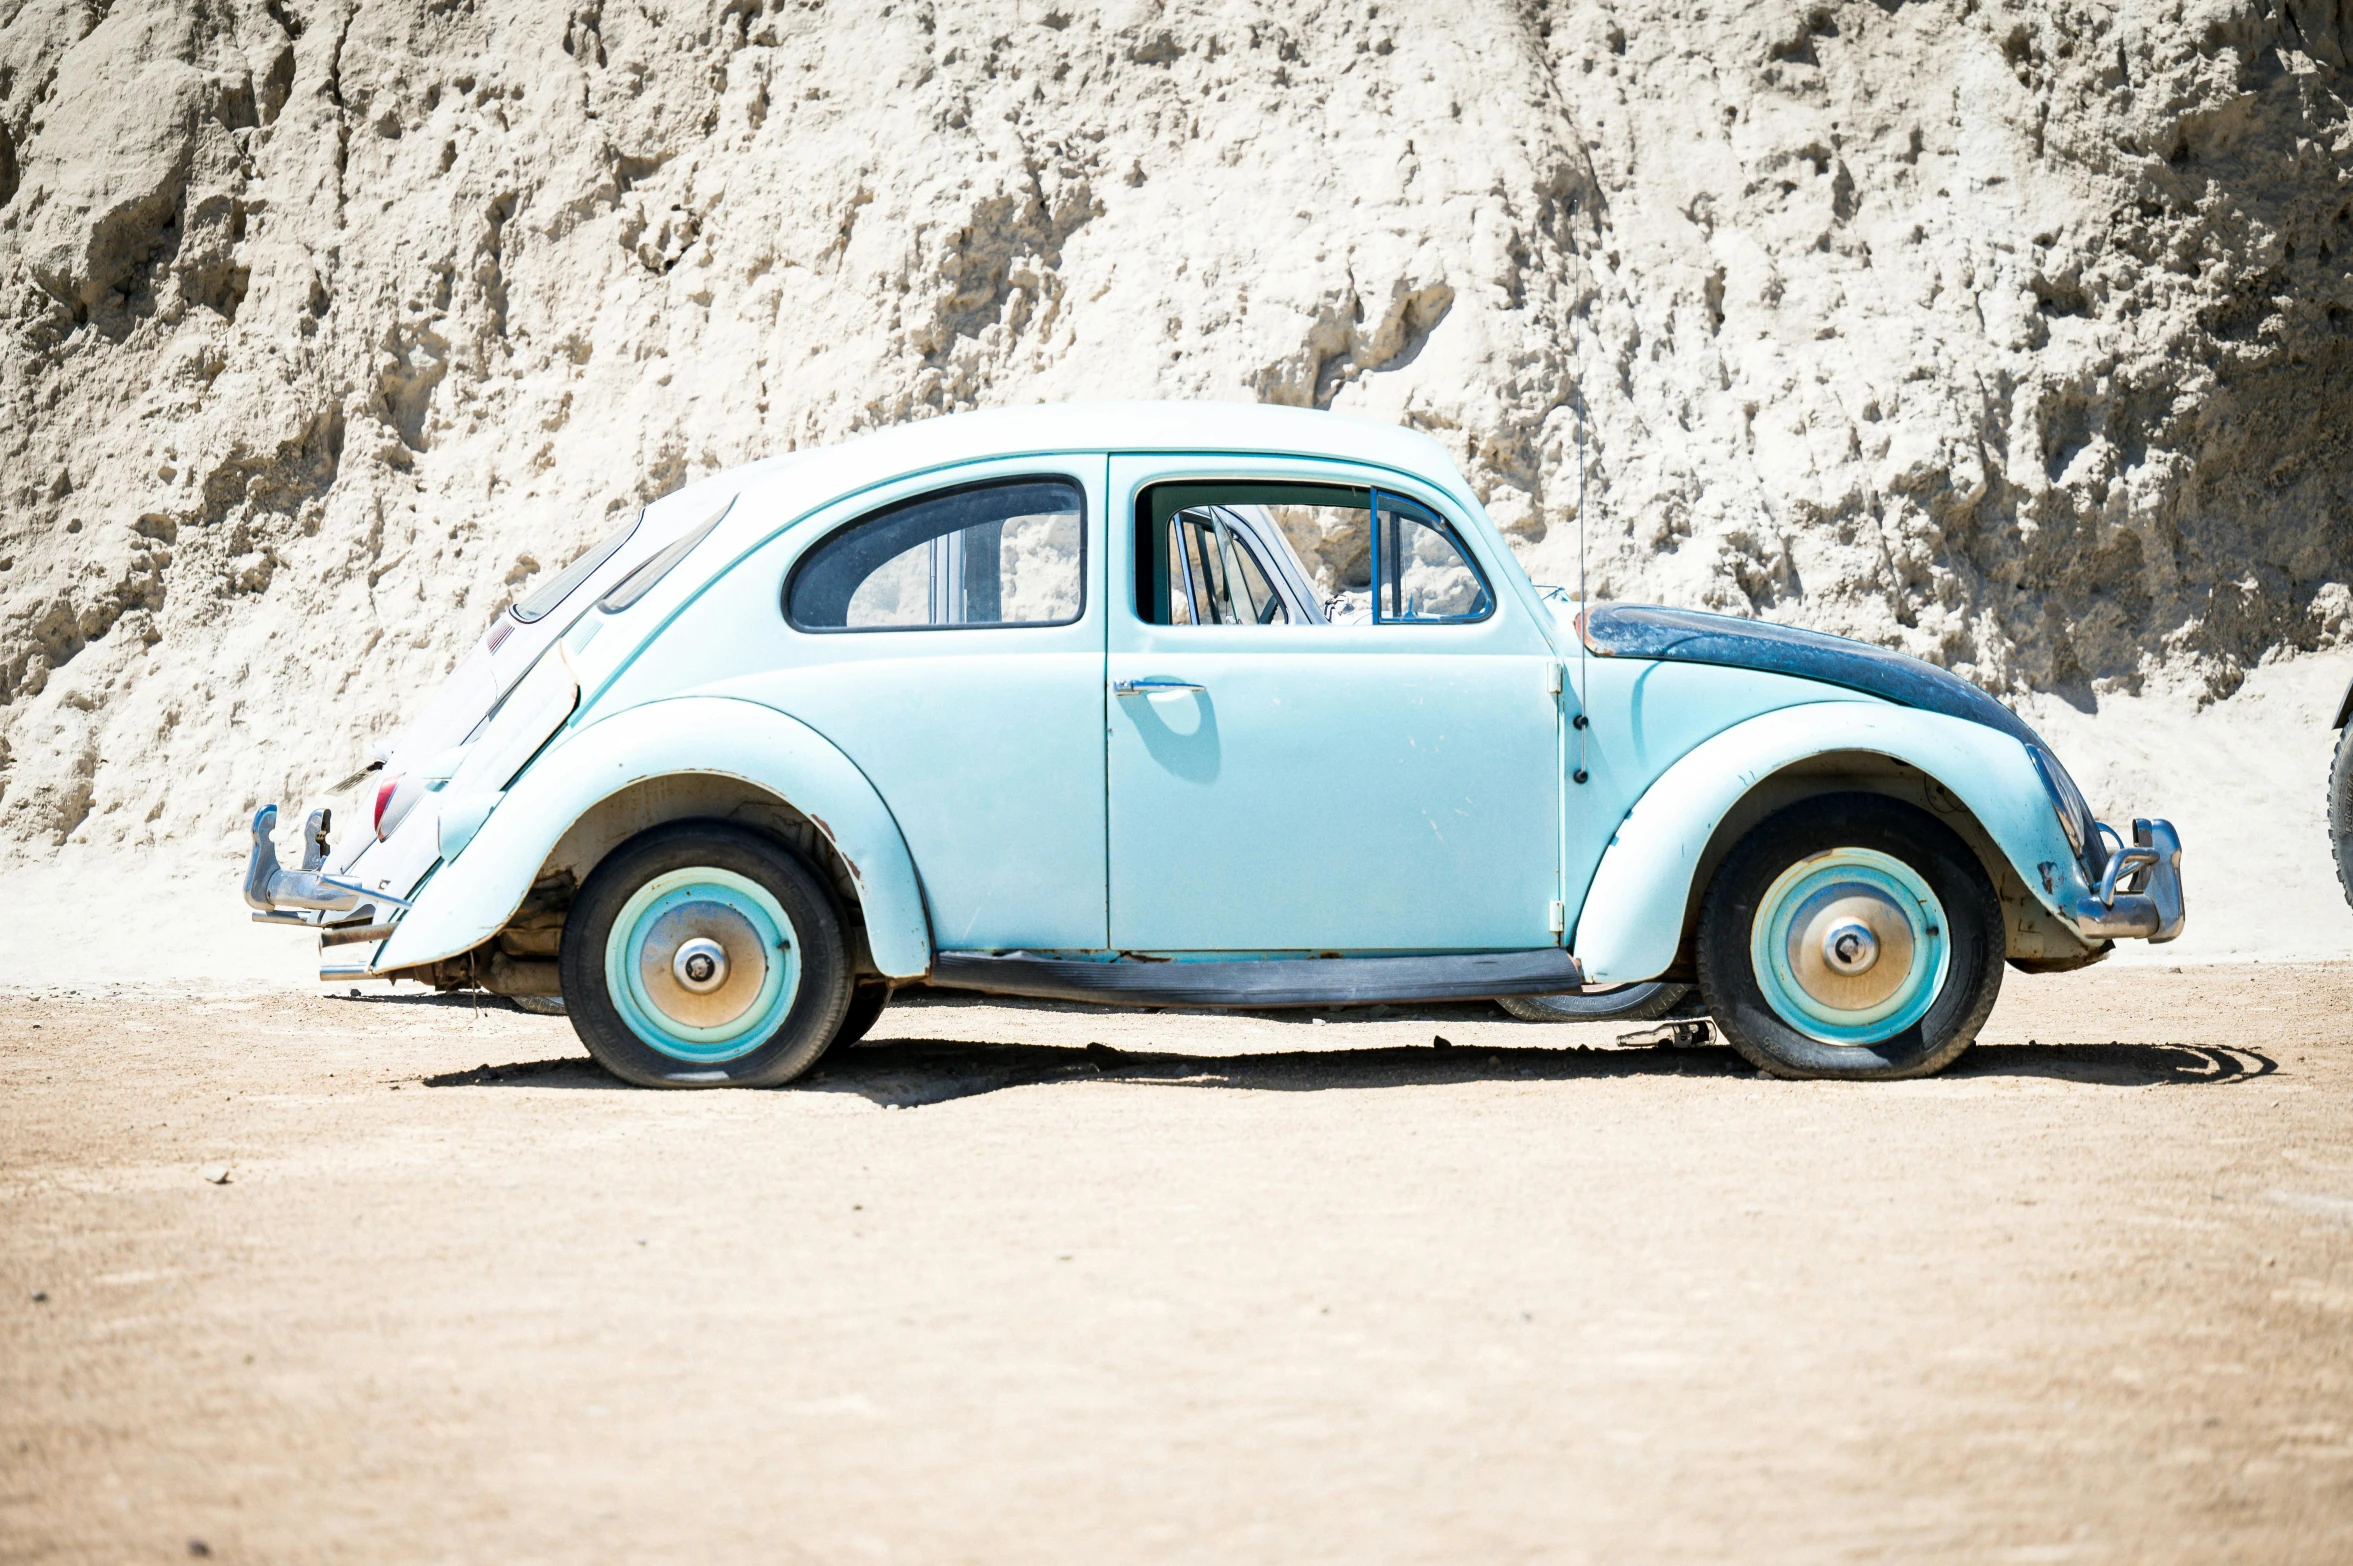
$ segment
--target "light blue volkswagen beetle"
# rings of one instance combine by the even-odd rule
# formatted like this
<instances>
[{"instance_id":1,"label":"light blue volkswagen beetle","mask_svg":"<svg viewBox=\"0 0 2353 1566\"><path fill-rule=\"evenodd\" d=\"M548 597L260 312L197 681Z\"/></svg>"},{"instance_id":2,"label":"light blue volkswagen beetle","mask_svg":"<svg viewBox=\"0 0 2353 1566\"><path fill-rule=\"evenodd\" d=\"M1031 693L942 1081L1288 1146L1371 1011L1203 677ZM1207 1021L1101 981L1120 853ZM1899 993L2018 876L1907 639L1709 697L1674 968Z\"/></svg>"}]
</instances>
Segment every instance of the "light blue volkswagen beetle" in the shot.
<instances>
[{"instance_id":1,"label":"light blue volkswagen beetle","mask_svg":"<svg viewBox=\"0 0 2353 1566\"><path fill-rule=\"evenodd\" d=\"M597 1061L640 1085L777 1085L869 1028L897 985L1137 1005L1245 1008L1559 995L1663 979L1695 984L1726 1040L1762 1070L1789 1077L1907 1077L1938 1071L1966 1049L1994 1004L2004 963L2049 972L2096 962L2118 937L2171 940L2183 926L2178 840L2166 821L2136 820L2130 843L2100 822L2035 732L1980 690L1926 664L1849 640L1661 607L1576 607L1530 582L1439 445L1415 433L1305 410L1207 404L1035 408L949 417L748 466L672 493L499 618L424 714L375 764L372 830L337 849L325 809L310 816L299 869L277 861L274 806L258 812L245 893L262 921L313 929L334 957L323 979L405 978L562 1004Z\"/></svg>"}]
</instances>

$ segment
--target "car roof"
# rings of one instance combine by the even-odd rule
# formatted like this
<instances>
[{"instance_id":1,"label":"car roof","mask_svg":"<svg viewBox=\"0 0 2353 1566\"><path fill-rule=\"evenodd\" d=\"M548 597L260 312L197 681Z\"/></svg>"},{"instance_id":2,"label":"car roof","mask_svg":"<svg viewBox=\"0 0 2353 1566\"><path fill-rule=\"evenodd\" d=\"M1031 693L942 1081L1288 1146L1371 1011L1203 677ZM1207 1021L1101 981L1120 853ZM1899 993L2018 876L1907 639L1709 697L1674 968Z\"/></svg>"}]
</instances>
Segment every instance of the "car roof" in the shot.
<instances>
[{"instance_id":1,"label":"car roof","mask_svg":"<svg viewBox=\"0 0 2353 1566\"><path fill-rule=\"evenodd\" d=\"M884 429L833 445L807 448L712 475L659 502L665 508L699 506L705 496L749 495L787 481L802 506L818 504L879 483L977 460L1074 451L1222 451L1295 455L1361 462L1407 471L1460 493L1461 477L1442 445L1418 431L1323 411L1254 403L1201 401L1043 404L952 414Z\"/></svg>"}]
</instances>

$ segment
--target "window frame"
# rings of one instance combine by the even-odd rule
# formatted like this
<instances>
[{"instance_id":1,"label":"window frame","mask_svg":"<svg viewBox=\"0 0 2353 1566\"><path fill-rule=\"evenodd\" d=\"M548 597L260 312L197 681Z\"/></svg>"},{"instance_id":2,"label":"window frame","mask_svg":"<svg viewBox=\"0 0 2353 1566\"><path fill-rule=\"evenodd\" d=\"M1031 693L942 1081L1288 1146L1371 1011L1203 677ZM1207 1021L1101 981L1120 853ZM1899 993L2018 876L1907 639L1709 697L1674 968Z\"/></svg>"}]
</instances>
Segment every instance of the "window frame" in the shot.
<instances>
[{"instance_id":1,"label":"window frame","mask_svg":"<svg viewBox=\"0 0 2353 1566\"><path fill-rule=\"evenodd\" d=\"M1083 622L1088 611L1089 517L1086 483L1068 472L1044 470L971 480L906 496L862 513L831 528L802 550L787 573L779 597L780 616L791 630L806 635L858 635L988 631L1013 631L1064 628ZM1071 616L1053 620L825 626L807 624L796 619L792 608L795 591L803 574L831 544L856 530L914 508L982 491L1046 483L1066 488L1076 496L1079 538L1077 562L1078 602Z\"/></svg>"},{"instance_id":2,"label":"window frame","mask_svg":"<svg viewBox=\"0 0 2353 1566\"><path fill-rule=\"evenodd\" d=\"M1168 530L1183 511L1204 507L1287 504L1363 507L1368 517L1369 592L1373 613L1364 626L1469 626L1494 619L1501 604L1492 577L1460 527L1435 506L1401 489L1368 482L1283 478L1254 479L1172 476L1149 481L1137 491L1133 536L1135 559L1129 589L1135 600L1130 607L1138 623L1166 629L1248 630L1337 629L1317 603L1318 620L1277 626L1184 625L1147 616L1146 605L1165 603L1175 581L1167 549ZM1381 606L1382 526L1381 500L1384 495L1405 505L1417 522L1436 526L1472 572L1486 605L1478 615L1387 617ZM1269 498L1275 492L1287 492L1294 499Z\"/></svg>"}]
</instances>

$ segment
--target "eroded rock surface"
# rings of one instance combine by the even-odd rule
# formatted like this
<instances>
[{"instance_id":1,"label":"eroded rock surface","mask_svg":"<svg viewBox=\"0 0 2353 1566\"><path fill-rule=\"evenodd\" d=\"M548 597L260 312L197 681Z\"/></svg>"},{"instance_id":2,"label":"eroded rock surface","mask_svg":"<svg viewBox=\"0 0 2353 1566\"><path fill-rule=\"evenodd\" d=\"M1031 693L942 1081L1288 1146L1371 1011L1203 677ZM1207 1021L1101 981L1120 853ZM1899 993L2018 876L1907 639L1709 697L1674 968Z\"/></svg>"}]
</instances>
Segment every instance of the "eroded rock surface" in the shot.
<instances>
[{"instance_id":1,"label":"eroded rock surface","mask_svg":"<svg viewBox=\"0 0 2353 1566\"><path fill-rule=\"evenodd\" d=\"M1805 622L1905 647L2012 695L2177 686L2225 696L2254 661L2347 638L2353 553L2353 158L2342 2L2016 5L2001 0L1388 6L603 0L488 6L410 0L18 0L0 34L0 842L222 848L256 802L310 797L391 728L503 604L639 503L713 467L940 411L1041 398L1178 396L1306 403L1419 425L1449 443L1541 581L1575 577L1580 402L1595 588Z\"/></svg>"}]
</instances>

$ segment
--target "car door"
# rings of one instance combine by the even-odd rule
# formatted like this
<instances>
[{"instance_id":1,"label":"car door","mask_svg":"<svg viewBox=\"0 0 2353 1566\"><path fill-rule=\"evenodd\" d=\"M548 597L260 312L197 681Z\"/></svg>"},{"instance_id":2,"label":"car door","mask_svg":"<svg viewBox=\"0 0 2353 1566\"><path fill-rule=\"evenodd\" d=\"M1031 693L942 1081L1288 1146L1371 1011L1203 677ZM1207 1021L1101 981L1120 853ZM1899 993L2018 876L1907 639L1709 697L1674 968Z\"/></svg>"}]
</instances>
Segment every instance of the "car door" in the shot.
<instances>
[{"instance_id":1,"label":"car door","mask_svg":"<svg viewBox=\"0 0 2353 1566\"><path fill-rule=\"evenodd\" d=\"M1122 455L1111 458L1107 746L1109 922L1113 947L1154 953L1499 950L1557 945L1560 708L1552 649L1517 595L1499 591L1496 565L1443 497L1394 476L1320 463ZM1253 560L1244 529L1214 525L1235 512L1277 520L1289 560ZM1268 610L1264 588L1305 578L1328 598L1318 611Z\"/></svg>"},{"instance_id":2,"label":"car door","mask_svg":"<svg viewBox=\"0 0 2353 1566\"><path fill-rule=\"evenodd\" d=\"M936 945L943 950L1097 950L1105 944L1102 539L1104 459L1100 455L990 462L888 487L795 528L809 537L784 572L785 648L775 670L725 687L788 712L827 737L866 774L898 822L923 885Z\"/></svg>"}]
</instances>

